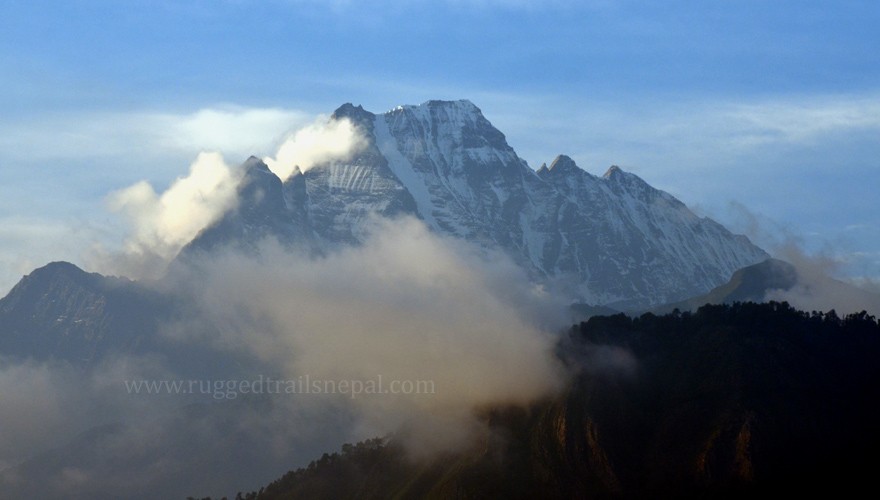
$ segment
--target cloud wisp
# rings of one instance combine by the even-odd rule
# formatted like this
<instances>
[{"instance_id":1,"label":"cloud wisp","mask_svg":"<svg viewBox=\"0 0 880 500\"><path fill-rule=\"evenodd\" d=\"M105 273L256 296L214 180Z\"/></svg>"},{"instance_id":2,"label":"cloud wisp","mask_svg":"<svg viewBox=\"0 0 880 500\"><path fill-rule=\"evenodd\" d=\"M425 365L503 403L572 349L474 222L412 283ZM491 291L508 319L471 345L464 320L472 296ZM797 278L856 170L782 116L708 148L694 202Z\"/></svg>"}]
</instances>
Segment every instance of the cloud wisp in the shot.
<instances>
[{"instance_id":1,"label":"cloud wisp","mask_svg":"<svg viewBox=\"0 0 880 500\"><path fill-rule=\"evenodd\" d=\"M108 205L111 211L122 214L128 223L130 230L123 249L118 253L101 249L93 251L101 256L90 260L108 263L100 270L124 274L134 278L158 277L178 252L202 230L236 207L237 199L237 188L244 172L238 167L229 166L219 152L201 152L191 165L188 175L176 179L164 192L158 193L148 181L144 180L108 195ZM320 117L312 123L297 130L281 142L274 157L264 159L270 167L283 181L296 170L305 171L319 164L346 160L366 146L366 139L361 131L348 119L337 120ZM217 118L211 113L203 113L193 119L197 130L210 130L202 122L212 122Z\"/></svg>"},{"instance_id":2,"label":"cloud wisp","mask_svg":"<svg viewBox=\"0 0 880 500\"><path fill-rule=\"evenodd\" d=\"M786 301L798 309L806 311L827 311L834 309L840 316L863 311L880 316L880 296L877 292L876 282L871 280L849 283L833 277L841 266L835 259L825 255L808 255L795 241L790 241L773 252L780 258L794 265L798 275L798 281L795 286L788 290L770 290L764 300Z\"/></svg>"},{"instance_id":3,"label":"cloud wisp","mask_svg":"<svg viewBox=\"0 0 880 500\"><path fill-rule=\"evenodd\" d=\"M110 195L108 201L111 210L122 213L131 223L132 234L126 245L125 253L141 256L155 256L165 261L172 259L183 246L194 238L198 232L236 205L236 188L241 172L228 166L219 153L201 153L192 164L188 176L177 178L163 194L157 194L149 183L142 181Z\"/></svg>"},{"instance_id":4,"label":"cloud wisp","mask_svg":"<svg viewBox=\"0 0 880 500\"><path fill-rule=\"evenodd\" d=\"M784 95L759 98L735 99L712 97L657 97L635 100L624 105L580 99L557 102L557 97L499 96L486 95L483 106L491 120L505 132L512 145L535 167L561 153L569 154L584 167L600 173L611 164L627 165L662 175L672 173L717 170L719 163L727 164L733 159L751 158L758 153L777 159L773 151L804 147L819 148L846 135L880 131L880 93L848 95ZM782 162L773 167L784 171L792 165ZM509 103L515 99L518 105L512 108ZM558 110L549 114L547 108Z\"/></svg>"},{"instance_id":5,"label":"cloud wisp","mask_svg":"<svg viewBox=\"0 0 880 500\"><path fill-rule=\"evenodd\" d=\"M345 161L355 154L365 146L366 140L360 130L347 118L339 119L329 119L325 117L319 117L313 123L298 130L287 137L278 149L274 157L267 157L263 159L269 167L283 182L296 170L304 172L319 164L334 161Z\"/></svg>"},{"instance_id":6,"label":"cloud wisp","mask_svg":"<svg viewBox=\"0 0 880 500\"><path fill-rule=\"evenodd\" d=\"M863 311L880 315L880 296L877 292L876 282L872 279L850 280L843 279L845 262L834 254L830 247L810 251L801 236L769 217L756 213L739 203L731 203L729 208L736 227L764 248L775 257L793 265L797 273L797 284L788 290L770 290L765 295L764 300L786 301L796 308L806 311L827 311L833 309L841 315Z\"/></svg>"}]
</instances>

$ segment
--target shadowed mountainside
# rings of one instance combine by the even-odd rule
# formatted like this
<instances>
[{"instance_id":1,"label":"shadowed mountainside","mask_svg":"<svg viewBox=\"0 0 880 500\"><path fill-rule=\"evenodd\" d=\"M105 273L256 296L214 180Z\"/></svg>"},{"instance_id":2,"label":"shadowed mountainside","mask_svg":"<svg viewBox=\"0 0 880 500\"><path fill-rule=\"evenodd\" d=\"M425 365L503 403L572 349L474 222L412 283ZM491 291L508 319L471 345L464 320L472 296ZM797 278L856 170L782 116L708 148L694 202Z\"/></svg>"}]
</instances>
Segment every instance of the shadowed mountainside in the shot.
<instances>
[{"instance_id":1,"label":"shadowed mountainside","mask_svg":"<svg viewBox=\"0 0 880 500\"><path fill-rule=\"evenodd\" d=\"M873 472L880 463L874 451L880 443L878 392L880 385L880 324L866 313L839 318L833 313L801 313L782 303L738 304L703 307L693 314L596 317L574 328L561 352L578 375L564 394L526 409L503 408L485 412L491 431L467 450L421 462L410 461L392 437L346 447L243 497L252 499L319 498L642 498L650 497L749 498L761 493L810 493L844 495L873 484Z\"/></svg>"},{"instance_id":2,"label":"shadowed mountainside","mask_svg":"<svg viewBox=\"0 0 880 500\"><path fill-rule=\"evenodd\" d=\"M160 321L169 317L173 309L173 302L171 298L138 283L124 278L106 277L96 273L88 273L68 262L53 262L26 275L0 302L0 353L18 357L27 357L39 360L58 359L81 365L90 365L110 352L128 354L150 350L147 344L153 341Z\"/></svg>"}]
</instances>

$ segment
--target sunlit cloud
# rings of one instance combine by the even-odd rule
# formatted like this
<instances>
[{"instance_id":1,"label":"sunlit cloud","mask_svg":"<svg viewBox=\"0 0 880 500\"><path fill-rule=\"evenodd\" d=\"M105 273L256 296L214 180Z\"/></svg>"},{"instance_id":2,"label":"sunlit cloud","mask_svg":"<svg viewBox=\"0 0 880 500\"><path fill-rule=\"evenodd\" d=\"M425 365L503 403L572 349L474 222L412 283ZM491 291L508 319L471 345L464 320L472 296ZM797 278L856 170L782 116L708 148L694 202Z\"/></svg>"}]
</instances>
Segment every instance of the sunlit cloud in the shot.
<instances>
[{"instance_id":1,"label":"sunlit cloud","mask_svg":"<svg viewBox=\"0 0 880 500\"><path fill-rule=\"evenodd\" d=\"M347 159L365 146L366 140L362 133L349 119L345 118L338 120L320 116L315 122L298 130L287 137L273 157L263 158L268 167L284 181L296 170L304 172L318 164L330 161Z\"/></svg>"},{"instance_id":2,"label":"sunlit cloud","mask_svg":"<svg viewBox=\"0 0 880 500\"><path fill-rule=\"evenodd\" d=\"M202 229L216 220L236 204L236 188L241 172L227 165L219 153L200 153L191 166L188 175L178 178L162 195L158 194L148 182L143 181L111 194L108 201L112 210L123 214L131 220L134 232L127 245L128 252L154 254L166 260L171 258Z\"/></svg>"}]
</instances>

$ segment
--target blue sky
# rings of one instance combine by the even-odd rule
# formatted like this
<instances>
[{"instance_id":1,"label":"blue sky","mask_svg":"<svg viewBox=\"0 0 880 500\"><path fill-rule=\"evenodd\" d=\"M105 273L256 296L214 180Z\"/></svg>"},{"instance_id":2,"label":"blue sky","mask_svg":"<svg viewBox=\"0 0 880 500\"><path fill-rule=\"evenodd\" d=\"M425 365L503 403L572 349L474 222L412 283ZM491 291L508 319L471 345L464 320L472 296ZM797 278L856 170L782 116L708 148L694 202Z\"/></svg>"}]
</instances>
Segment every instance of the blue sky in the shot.
<instances>
[{"instance_id":1,"label":"blue sky","mask_svg":"<svg viewBox=\"0 0 880 500\"><path fill-rule=\"evenodd\" d=\"M739 231L748 231L767 247L793 237L811 252L826 254L843 263L837 272L847 276L880 277L880 29L880 3L872 1L624 1L428 0L106 1L6 1L0 3L0 289L7 289L22 274L52 259L67 259L89 267L92 247L120 244L125 228L106 208L106 194L146 178L160 188L184 173L199 150L220 150L232 164L251 154L267 154L286 133L349 101L376 112L433 99L471 99L533 168L561 153L570 154L582 168L598 174L614 163L675 194L691 207Z\"/></svg>"}]
</instances>

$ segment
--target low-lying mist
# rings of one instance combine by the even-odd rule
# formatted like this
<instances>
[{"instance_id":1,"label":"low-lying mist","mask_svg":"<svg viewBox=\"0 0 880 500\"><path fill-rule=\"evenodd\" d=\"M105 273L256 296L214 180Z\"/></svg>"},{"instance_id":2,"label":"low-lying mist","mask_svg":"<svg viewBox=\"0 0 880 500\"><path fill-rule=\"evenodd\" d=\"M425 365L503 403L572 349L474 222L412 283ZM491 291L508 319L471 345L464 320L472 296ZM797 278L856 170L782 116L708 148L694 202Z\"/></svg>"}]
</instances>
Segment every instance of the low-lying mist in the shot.
<instances>
[{"instance_id":1,"label":"low-lying mist","mask_svg":"<svg viewBox=\"0 0 880 500\"><path fill-rule=\"evenodd\" d=\"M6 429L0 436L0 483L9 491L48 498L96 498L132 495L135 487L145 497L196 494L227 495L254 488L343 444L377 436L393 436L417 459L471 445L487 430L478 415L494 405L526 404L560 389L567 375L554 354L557 333L567 318L566 303L532 284L520 268L504 256L455 239L438 236L417 219L374 220L364 243L315 255L292 251L269 239L259 244L259 253L218 252L187 271L179 268L156 286L177 296L185 312L164 324L158 334L172 351L195 345L217 357L209 373L197 370L206 361L158 354L115 357L85 371L58 363L3 361L0 365L0 388L9 402L0 411ZM126 384L138 380L195 382L195 394L132 393ZM257 380L267 382L258 390L241 388ZM280 381L273 388L267 377Z\"/></svg>"},{"instance_id":2,"label":"low-lying mist","mask_svg":"<svg viewBox=\"0 0 880 500\"><path fill-rule=\"evenodd\" d=\"M839 257L835 259L833 246L827 246L821 251L808 251L803 237L788 227L737 202L732 202L727 218L733 220L733 226L763 247L776 258L792 264L797 272L797 285L787 290L769 290L763 300L786 301L796 308L807 311L828 311L832 309L842 315L859 312L863 310L876 315L880 314L880 289L877 282L870 279L846 280Z\"/></svg>"},{"instance_id":3,"label":"low-lying mist","mask_svg":"<svg viewBox=\"0 0 880 500\"><path fill-rule=\"evenodd\" d=\"M408 395L366 394L351 399L350 404L364 435L386 435L406 423L411 451L418 454L467 442L475 426L474 411L494 404L525 404L560 387L562 372L553 354L556 330L563 315L565 304L532 285L521 269L504 256L433 234L417 219L376 220L363 245L341 248L319 257L290 252L270 240L263 243L257 256L230 252L218 255L199 266L204 286L198 298L197 320L217 326L215 337L199 339L232 349L248 351L290 379L305 376L318 380L353 381L430 381L433 393ZM185 324L169 333L193 341Z\"/></svg>"}]
</instances>

